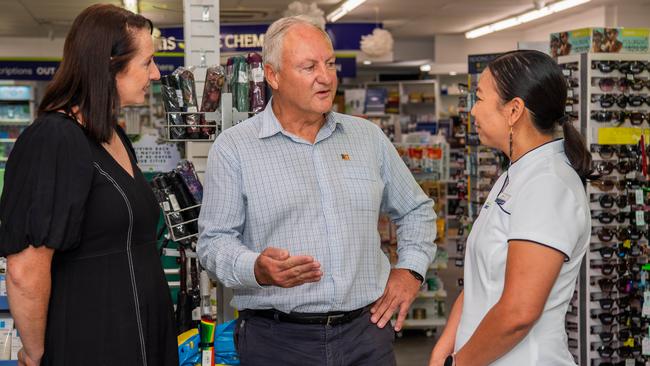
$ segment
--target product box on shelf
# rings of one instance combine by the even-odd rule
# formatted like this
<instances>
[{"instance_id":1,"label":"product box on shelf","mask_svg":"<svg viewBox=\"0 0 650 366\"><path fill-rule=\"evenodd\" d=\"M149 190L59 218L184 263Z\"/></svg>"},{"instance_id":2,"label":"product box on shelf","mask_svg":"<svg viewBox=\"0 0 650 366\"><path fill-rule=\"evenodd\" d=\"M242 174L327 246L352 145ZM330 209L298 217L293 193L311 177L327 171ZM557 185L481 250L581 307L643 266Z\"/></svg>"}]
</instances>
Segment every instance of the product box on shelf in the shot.
<instances>
[{"instance_id":1,"label":"product box on shelf","mask_svg":"<svg viewBox=\"0 0 650 366\"><path fill-rule=\"evenodd\" d=\"M550 48L552 57L564 56L572 54L589 53L647 53L649 50L649 41L650 29L646 28L617 28L585 28L550 34Z\"/></svg>"}]
</instances>

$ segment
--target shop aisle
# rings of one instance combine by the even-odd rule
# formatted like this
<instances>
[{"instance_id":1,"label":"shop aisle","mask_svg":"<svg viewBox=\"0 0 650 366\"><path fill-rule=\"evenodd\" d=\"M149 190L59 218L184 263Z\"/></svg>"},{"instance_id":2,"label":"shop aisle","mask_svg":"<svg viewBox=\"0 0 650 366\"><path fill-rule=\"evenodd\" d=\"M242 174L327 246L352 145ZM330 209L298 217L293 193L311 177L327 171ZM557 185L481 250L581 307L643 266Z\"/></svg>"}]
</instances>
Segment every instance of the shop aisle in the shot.
<instances>
[{"instance_id":1,"label":"shop aisle","mask_svg":"<svg viewBox=\"0 0 650 366\"><path fill-rule=\"evenodd\" d=\"M426 337L425 332L416 331L408 332L407 330L402 338L396 338L395 343L395 352L398 366L427 366L429 361L429 357L432 349L438 337Z\"/></svg>"}]
</instances>

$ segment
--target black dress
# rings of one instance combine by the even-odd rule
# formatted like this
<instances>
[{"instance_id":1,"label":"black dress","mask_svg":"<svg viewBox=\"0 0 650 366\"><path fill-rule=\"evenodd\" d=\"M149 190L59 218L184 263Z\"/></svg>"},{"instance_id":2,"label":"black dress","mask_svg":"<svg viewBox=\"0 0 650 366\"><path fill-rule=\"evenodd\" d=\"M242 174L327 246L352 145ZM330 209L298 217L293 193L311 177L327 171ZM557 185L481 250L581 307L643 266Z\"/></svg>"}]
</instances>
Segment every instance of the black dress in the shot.
<instances>
[{"instance_id":1,"label":"black dress","mask_svg":"<svg viewBox=\"0 0 650 366\"><path fill-rule=\"evenodd\" d=\"M52 285L47 324L43 365L174 365L178 365L177 336L171 297L156 247L156 228L159 216L159 207L149 186L135 162L133 149L121 128L116 128L128 151L134 173L132 178L102 146L86 136L85 131L76 121L61 113L49 113L39 118L23 132L16 143L7 163L4 189L0 203L0 255L4 256L19 252L30 245L46 246L55 250L52 262Z\"/></svg>"}]
</instances>

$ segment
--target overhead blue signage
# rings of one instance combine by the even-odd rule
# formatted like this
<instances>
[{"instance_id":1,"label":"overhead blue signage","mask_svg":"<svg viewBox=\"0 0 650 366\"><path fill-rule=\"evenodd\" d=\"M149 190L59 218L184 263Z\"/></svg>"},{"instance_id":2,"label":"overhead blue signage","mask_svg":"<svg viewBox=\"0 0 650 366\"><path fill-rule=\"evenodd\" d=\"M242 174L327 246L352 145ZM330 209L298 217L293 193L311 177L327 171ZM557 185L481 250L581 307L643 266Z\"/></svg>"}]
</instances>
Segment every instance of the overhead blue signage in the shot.
<instances>
[{"instance_id":1,"label":"overhead blue signage","mask_svg":"<svg viewBox=\"0 0 650 366\"><path fill-rule=\"evenodd\" d=\"M51 80L59 65L59 61L54 59L3 58L0 58L0 80Z\"/></svg>"}]
</instances>

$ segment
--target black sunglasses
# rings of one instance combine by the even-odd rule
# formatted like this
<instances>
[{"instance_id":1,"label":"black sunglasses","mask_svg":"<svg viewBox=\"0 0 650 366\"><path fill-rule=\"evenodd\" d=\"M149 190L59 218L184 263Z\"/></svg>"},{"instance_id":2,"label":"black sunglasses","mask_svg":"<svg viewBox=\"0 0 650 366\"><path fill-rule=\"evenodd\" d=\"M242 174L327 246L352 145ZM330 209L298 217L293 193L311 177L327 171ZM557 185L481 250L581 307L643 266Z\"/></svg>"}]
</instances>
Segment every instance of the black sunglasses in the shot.
<instances>
[{"instance_id":1,"label":"black sunglasses","mask_svg":"<svg viewBox=\"0 0 650 366\"><path fill-rule=\"evenodd\" d=\"M606 145L592 144L590 147L591 152L597 152L602 159L611 159L615 155L619 158L636 158L639 154L639 149L638 145Z\"/></svg>"}]
</instances>

